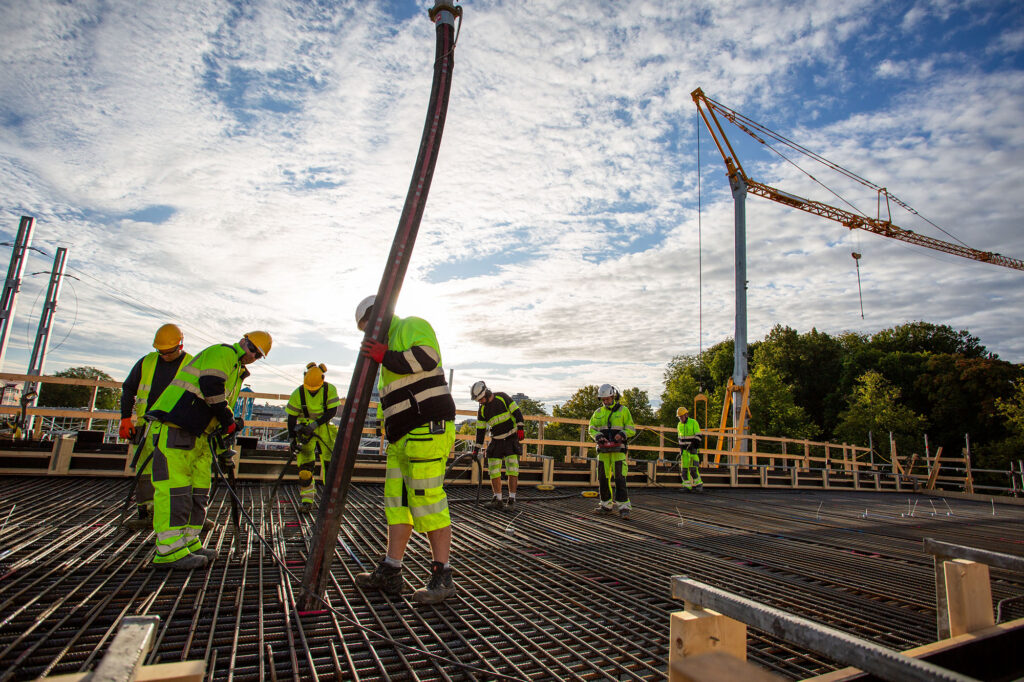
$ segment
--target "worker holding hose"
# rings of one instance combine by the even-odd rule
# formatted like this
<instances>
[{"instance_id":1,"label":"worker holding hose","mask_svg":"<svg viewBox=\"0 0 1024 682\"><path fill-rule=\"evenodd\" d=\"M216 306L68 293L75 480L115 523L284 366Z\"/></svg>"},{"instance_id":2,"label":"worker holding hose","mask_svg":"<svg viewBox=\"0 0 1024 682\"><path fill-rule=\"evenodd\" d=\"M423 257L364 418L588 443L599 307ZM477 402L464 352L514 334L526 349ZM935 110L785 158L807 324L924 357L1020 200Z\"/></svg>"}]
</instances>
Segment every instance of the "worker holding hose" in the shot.
<instances>
[{"instance_id":1,"label":"worker holding hose","mask_svg":"<svg viewBox=\"0 0 1024 682\"><path fill-rule=\"evenodd\" d=\"M121 414L119 437L129 441L135 446L132 466L140 469L136 479L135 493L137 509L137 517L126 522L125 527L135 530L151 529L153 525L152 445L148 438L143 442L146 423L144 419L148 406L154 404L173 379L181 365L192 359L191 355L183 351L183 333L176 324L166 323L157 330L152 344L155 351L149 353L138 360L123 383L120 406Z\"/></svg>"},{"instance_id":2,"label":"worker holding hose","mask_svg":"<svg viewBox=\"0 0 1024 682\"><path fill-rule=\"evenodd\" d=\"M231 437L244 426L241 419L235 419L232 409L244 379L248 376L247 365L265 356L271 348L272 337L265 330L247 333L236 344L218 344L205 349L181 367L170 384L145 416L153 423L147 435L153 446L154 527L156 544L155 567L189 569L206 567L215 557L217 552L202 547L198 536L205 519L212 478L212 441L219 437Z\"/></svg>"},{"instance_id":3,"label":"worker holding hose","mask_svg":"<svg viewBox=\"0 0 1024 682\"><path fill-rule=\"evenodd\" d=\"M677 410L677 417L679 421L677 428L680 457L679 467L683 490L692 490L702 493L703 487L699 469L699 459L698 448L701 442L699 422L689 416L688 408L680 406Z\"/></svg>"},{"instance_id":4,"label":"worker holding hose","mask_svg":"<svg viewBox=\"0 0 1024 682\"><path fill-rule=\"evenodd\" d=\"M335 386L323 380L327 369L325 365L309 362L306 367L302 384L292 392L286 408L288 431L292 451L296 453L300 484L300 512L310 512L315 504L315 488L314 471L318 452L321 462L321 480L326 473L331 457L338 428L330 423L335 416L341 403Z\"/></svg>"},{"instance_id":5,"label":"worker holding hose","mask_svg":"<svg viewBox=\"0 0 1024 682\"><path fill-rule=\"evenodd\" d=\"M479 404L474 452L474 457L478 456L489 429L490 441L486 450L487 464L493 495L492 500L485 505L489 508L513 511L516 497L521 449L521 442L525 437L525 421L521 410L512 398L505 392L492 392L483 381L476 381L470 389L471 398ZM506 503L502 503L502 490L501 471L503 461L508 479L509 497Z\"/></svg>"},{"instance_id":6,"label":"worker holding hose","mask_svg":"<svg viewBox=\"0 0 1024 682\"><path fill-rule=\"evenodd\" d=\"M431 574L426 585L412 595L413 602L438 603L456 593L449 559L452 531L447 498L443 485L447 461L455 441L455 405L444 375L439 347L434 330L427 321L416 317L401 318L392 316L385 342L365 338L360 353L380 364L379 390L384 433L388 442L384 502L388 531L386 554L373 571L356 574L355 581L361 588L381 590L388 595L399 595L403 591L402 560L413 530L426 534L432 555ZM369 296L358 305L355 316L358 328L363 332L372 317L375 296Z\"/></svg>"},{"instance_id":7,"label":"worker holding hose","mask_svg":"<svg viewBox=\"0 0 1024 682\"><path fill-rule=\"evenodd\" d=\"M617 510L622 519L629 519L631 507L627 489L628 464L626 460L628 440L637 434L629 408L620 403L620 395L617 388L609 384L602 384L597 393L603 404L592 415L589 427L589 434L595 441L597 447L599 491L600 503L596 509L597 513L610 513ZM612 493L614 483L614 502Z\"/></svg>"}]
</instances>

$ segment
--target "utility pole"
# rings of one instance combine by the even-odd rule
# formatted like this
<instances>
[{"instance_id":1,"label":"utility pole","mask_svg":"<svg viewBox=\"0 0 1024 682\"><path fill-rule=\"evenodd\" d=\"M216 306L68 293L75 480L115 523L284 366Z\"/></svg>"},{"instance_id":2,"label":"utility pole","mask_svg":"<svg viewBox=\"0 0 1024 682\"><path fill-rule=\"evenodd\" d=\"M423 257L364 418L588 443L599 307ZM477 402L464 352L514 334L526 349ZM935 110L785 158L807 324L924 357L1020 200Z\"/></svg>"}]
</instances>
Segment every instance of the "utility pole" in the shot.
<instances>
[{"instance_id":1,"label":"utility pole","mask_svg":"<svg viewBox=\"0 0 1024 682\"><path fill-rule=\"evenodd\" d=\"M409 262L424 209L439 151L451 88L456 15L461 18L463 8L438 0L428 13L437 30L433 83L416 164L392 246L365 331L364 340L374 340L386 343L395 305ZM311 536L311 541L302 581L301 610L314 610L326 591L348 491L369 403L379 365L360 353L357 357L346 401L342 409L339 432L325 480L324 495Z\"/></svg>"},{"instance_id":2,"label":"utility pole","mask_svg":"<svg viewBox=\"0 0 1024 682\"><path fill-rule=\"evenodd\" d=\"M30 247L34 223L34 218L22 215L12 250L11 258L7 275L0 298L0 368L2 368L7 346L9 331L14 314L17 295L20 289L21 279L25 264L27 252Z\"/></svg>"},{"instance_id":3,"label":"utility pole","mask_svg":"<svg viewBox=\"0 0 1024 682\"><path fill-rule=\"evenodd\" d=\"M51 328L65 269L67 248L59 247L56 251L45 301L42 310L27 374L34 376L42 376L46 353L49 345ZM35 393L27 403L28 408L36 406L38 399L38 382L26 382L24 389L24 395ZM34 416L28 418L25 428L26 433L32 433Z\"/></svg>"}]
</instances>

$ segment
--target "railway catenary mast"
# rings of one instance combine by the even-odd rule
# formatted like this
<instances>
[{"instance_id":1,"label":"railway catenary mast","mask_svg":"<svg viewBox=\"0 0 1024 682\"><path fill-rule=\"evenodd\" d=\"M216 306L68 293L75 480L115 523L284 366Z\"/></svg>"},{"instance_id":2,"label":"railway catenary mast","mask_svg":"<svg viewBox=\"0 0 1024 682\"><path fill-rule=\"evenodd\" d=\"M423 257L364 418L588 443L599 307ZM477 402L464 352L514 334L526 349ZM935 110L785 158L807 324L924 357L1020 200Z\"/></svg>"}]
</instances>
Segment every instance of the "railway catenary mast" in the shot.
<instances>
[{"instance_id":1,"label":"railway catenary mast","mask_svg":"<svg viewBox=\"0 0 1024 682\"><path fill-rule=\"evenodd\" d=\"M733 431L738 436L745 434L746 406L749 395L747 368L745 213L745 197L748 192L781 204L836 221L850 229L858 229L946 253L1011 269L1024 270L1024 261L988 251L984 251L934 238L894 225L890 215L882 219L882 200L884 196L887 213L890 201L917 213L886 190L789 141L758 123L706 96L699 87L690 94L725 163L735 206L736 316L734 346L734 370L726 395L720 427L725 432L728 408L731 402L733 413ZM821 202L796 196L752 179L745 171L719 120L719 115L762 144L767 144L761 135L778 140L877 192L879 197L877 218L862 215ZM733 392L742 394L742 400L733 400ZM741 443L737 438L733 449L740 449Z\"/></svg>"},{"instance_id":2,"label":"railway catenary mast","mask_svg":"<svg viewBox=\"0 0 1024 682\"><path fill-rule=\"evenodd\" d=\"M409 262L428 194L445 124L453 67L453 55L456 37L455 20L458 16L461 27L462 7L439 0L427 13L436 26L436 45L433 83L419 151L408 193L376 297L372 315L366 327L364 339L385 342L395 305ZM369 401L378 369L378 364L358 353L347 398L342 409L340 428L324 485L324 500L320 506L303 577L304 594L302 600L302 609L315 609L326 590L343 512Z\"/></svg>"}]
</instances>

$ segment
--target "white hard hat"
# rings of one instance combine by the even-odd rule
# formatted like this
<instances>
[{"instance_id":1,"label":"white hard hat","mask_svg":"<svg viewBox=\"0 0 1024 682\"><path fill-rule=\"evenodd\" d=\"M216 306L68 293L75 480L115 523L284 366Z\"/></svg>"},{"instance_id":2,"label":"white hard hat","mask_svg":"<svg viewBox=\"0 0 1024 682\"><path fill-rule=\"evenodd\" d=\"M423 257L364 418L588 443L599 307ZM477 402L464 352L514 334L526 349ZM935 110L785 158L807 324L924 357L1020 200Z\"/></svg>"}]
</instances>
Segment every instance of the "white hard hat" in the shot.
<instances>
[{"instance_id":1,"label":"white hard hat","mask_svg":"<svg viewBox=\"0 0 1024 682\"><path fill-rule=\"evenodd\" d=\"M373 305L375 301L375 295L370 295L362 300L357 307L355 316L357 325L367 316L369 310Z\"/></svg>"},{"instance_id":2,"label":"white hard hat","mask_svg":"<svg viewBox=\"0 0 1024 682\"><path fill-rule=\"evenodd\" d=\"M613 385L605 383L601 385L598 390L598 398L604 398L608 397L617 398L619 394L617 389Z\"/></svg>"},{"instance_id":3,"label":"white hard hat","mask_svg":"<svg viewBox=\"0 0 1024 682\"><path fill-rule=\"evenodd\" d=\"M486 394L488 390L485 382L481 381L476 381L471 387L470 393L473 400L478 400Z\"/></svg>"}]
</instances>

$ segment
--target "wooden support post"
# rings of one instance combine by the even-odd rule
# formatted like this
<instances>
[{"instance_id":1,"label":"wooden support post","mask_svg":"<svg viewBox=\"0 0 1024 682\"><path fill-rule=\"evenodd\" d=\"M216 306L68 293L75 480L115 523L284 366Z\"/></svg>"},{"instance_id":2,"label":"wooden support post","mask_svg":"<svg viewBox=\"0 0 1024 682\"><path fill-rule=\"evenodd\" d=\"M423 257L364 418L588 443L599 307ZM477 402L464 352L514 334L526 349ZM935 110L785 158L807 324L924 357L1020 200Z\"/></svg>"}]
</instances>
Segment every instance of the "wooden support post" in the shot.
<instances>
[{"instance_id":1,"label":"wooden support post","mask_svg":"<svg viewBox=\"0 0 1024 682\"><path fill-rule=\"evenodd\" d=\"M50 472L59 475L65 475L69 473L70 461L75 443L75 436L63 435L56 441L51 455Z\"/></svg>"},{"instance_id":2,"label":"wooden support post","mask_svg":"<svg viewBox=\"0 0 1024 682\"><path fill-rule=\"evenodd\" d=\"M88 407L88 412L91 413L95 410L96 402L99 388L98 384L92 388L92 391ZM85 430L91 430L93 421L91 418L86 419Z\"/></svg>"},{"instance_id":3,"label":"wooden support post","mask_svg":"<svg viewBox=\"0 0 1024 682\"><path fill-rule=\"evenodd\" d=\"M932 461L932 465L926 485L926 489L933 490L935 487L940 470L941 469L940 460L942 456L943 447L939 446Z\"/></svg>"},{"instance_id":4,"label":"wooden support post","mask_svg":"<svg viewBox=\"0 0 1024 682\"><path fill-rule=\"evenodd\" d=\"M972 632L995 625L988 565L959 558L944 562L945 594L948 611L949 636L955 636Z\"/></svg>"},{"instance_id":5,"label":"wooden support post","mask_svg":"<svg viewBox=\"0 0 1024 682\"><path fill-rule=\"evenodd\" d=\"M554 485L554 459L542 459L542 484L549 485Z\"/></svg>"},{"instance_id":6,"label":"wooden support post","mask_svg":"<svg viewBox=\"0 0 1024 682\"><path fill-rule=\"evenodd\" d=\"M826 468L822 469L822 487L825 489L830 489L830 483L829 470L826 466Z\"/></svg>"},{"instance_id":7,"label":"wooden support post","mask_svg":"<svg viewBox=\"0 0 1024 682\"><path fill-rule=\"evenodd\" d=\"M669 678L670 682L678 682L687 679L673 671L674 665L683 659L711 652L724 652L742 661L746 661L746 625L711 610L695 608L688 603L686 610L670 614L670 625Z\"/></svg>"},{"instance_id":8,"label":"wooden support post","mask_svg":"<svg viewBox=\"0 0 1024 682\"><path fill-rule=\"evenodd\" d=\"M799 474L797 466L795 460L790 470L791 478L791 485L794 489L798 487L799 478Z\"/></svg>"},{"instance_id":9,"label":"wooden support post","mask_svg":"<svg viewBox=\"0 0 1024 682\"><path fill-rule=\"evenodd\" d=\"M538 421L538 454L543 455L544 453L544 445L543 443L545 439L545 421Z\"/></svg>"},{"instance_id":10,"label":"wooden support post","mask_svg":"<svg viewBox=\"0 0 1024 682\"><path fill-rule=\"evenodd\" d=\"M966 447L963 451L963 455L965 468L964 491L969 494L974 494L973 477L971 467L971 460L969 451Z\"/></svg>"},{"instance_id":11,"label":"wooden support post","mask_svg":"<svg viewBox=\"0 0 1024 682\"><path fill-rule=\"evenodd\" d=\"M649 461L646 466L647 466L648 485L656 485L657 465L657 461Z\"/></svg>"}]
</instances>

